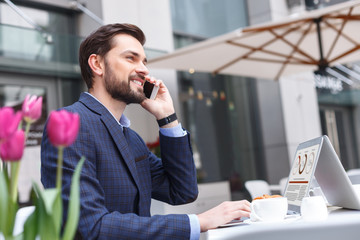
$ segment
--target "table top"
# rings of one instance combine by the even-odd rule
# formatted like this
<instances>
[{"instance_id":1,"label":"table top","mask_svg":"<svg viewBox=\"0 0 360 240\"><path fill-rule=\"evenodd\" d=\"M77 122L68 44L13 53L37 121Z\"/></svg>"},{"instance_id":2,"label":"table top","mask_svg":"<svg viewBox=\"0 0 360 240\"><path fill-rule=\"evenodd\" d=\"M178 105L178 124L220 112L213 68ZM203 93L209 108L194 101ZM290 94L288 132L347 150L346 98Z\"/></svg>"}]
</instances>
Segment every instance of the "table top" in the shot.
<instances>
[{"instance_id":1,"label":"table top","mask_svg":"<svg viewBox=\"0 0 360 240\"><path fill-rule=\"evenodd\" d=\"M351 210L334 207L328 207L329 215L327 219L322 221L305 221L300 218L296 220L273 223L252 223L248 224L244 223L228 227L224 227L211 230L201 234L200 239L218 240L228 240L233 239L250 240L268 240L272 239L281 240L293 240L316 239L337 240L341 239L345 240L360 239L360 210Z\"/></svg>"}]
</instances>

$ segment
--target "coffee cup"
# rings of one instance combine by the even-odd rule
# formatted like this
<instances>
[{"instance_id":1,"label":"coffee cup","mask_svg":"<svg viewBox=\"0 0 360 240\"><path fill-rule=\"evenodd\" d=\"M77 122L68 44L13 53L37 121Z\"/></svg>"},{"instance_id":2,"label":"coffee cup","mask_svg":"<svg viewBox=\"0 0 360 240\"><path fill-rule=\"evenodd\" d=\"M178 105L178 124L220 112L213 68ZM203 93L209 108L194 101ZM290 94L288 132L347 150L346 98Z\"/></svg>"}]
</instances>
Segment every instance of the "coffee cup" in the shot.
<instances>
[{"instance_id":1,"label":"coffee cup","mask_svg":"<svg viewBox=\"0 0 360 240\"><path fill-rule=\"evenodd\" d=\"M275 198L261 199L252 201L251 205L251 209L250 220L253 222L272 222L283 221L286 216L288 208L288 205L287 198L283 197L277 197L279 198Z\"/></svg>"},{"instance_id":2,"label":"coffee cup","mask_svg":"<svg viewBox=\"0 0 360 240\"><path fill-rule=\"evenodd\" d=\"M318 221L325 220L328 216L327 206L325 201L323 197L321 196L313 196L309 197L305 197L302 199L301 206L301 216L303 220L308 221Z\"/></svg>"}]
</instances>

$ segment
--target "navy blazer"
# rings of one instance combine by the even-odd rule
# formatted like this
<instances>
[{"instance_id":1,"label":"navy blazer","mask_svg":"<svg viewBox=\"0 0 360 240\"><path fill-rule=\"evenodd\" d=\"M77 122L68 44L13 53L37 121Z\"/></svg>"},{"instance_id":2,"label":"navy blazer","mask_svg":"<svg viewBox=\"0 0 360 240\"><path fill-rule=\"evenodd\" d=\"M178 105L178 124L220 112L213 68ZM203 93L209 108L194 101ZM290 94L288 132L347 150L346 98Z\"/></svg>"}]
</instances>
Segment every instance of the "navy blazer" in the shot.
<instances>
[{"instance_id":1,"label":"navy blazer","mask_svg":"<svg viewBox=\"0 0 360 240\"><path fill-rule=\"evenodd\" d=\"M189 203L195 200L198 193L195 168L193 159L189 133L183 137L172 138L160 135L161 160L151 152L138 134L129 128L122 129L119 124L106 108L90 95L82 93L78 102L63 109L79 113L81 122L79 134L75 142L69 147L65 148L63 165L62 196L64 204L64 221L66 221L67 210L71 180L75 168L82 155L86 160L81 173L80 187L81 205L80 217L77 236L86 239L189 239L190 233L190 225L188 216L184 214L158 215L150 216L151 198L166 202L173 205ZM50 144L45 127L41 147L41 180L45 188L55 187L57 156L57 149Z\"/></svg>"}]
</instances>

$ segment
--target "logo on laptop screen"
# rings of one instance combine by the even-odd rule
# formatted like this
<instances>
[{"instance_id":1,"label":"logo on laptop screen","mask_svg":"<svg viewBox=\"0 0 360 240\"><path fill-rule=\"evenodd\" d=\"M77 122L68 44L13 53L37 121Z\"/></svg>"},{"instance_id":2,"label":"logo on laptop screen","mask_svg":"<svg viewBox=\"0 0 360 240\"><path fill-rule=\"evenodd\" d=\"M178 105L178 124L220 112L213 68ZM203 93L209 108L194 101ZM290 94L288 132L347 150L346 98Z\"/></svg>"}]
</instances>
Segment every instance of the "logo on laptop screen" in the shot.
<instances>
[{"instance_id":1,"label":"logo on laptop screen","mask_svg":"<svg viewBox=\"0 0 360 240\"><path fill-rule=\"evenodd\" d=\"M299 155L299 174L302 174L305 169L307 162L307 154L304 154L301 158Z\"/></svg>"}]
</instances>

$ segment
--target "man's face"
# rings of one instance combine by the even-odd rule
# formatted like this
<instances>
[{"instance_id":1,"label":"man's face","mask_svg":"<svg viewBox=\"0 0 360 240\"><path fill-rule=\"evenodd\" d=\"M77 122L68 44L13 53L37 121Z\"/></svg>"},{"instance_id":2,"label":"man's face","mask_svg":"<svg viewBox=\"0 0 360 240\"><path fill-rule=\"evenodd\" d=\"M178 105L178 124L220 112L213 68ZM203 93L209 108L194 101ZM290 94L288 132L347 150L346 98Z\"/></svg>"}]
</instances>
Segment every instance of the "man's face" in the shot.
<instances>
[{"instance_id":1,"label":"man's face","mask_svg":"<svg viewBox=\"0 0 360 240\"><path fill-rule=\"evenodd\" d=\"M129 35L121 34L114 37L113 42L114 47L105 55L104 60L105 69L104 76L105 88L112 98L127 103L125 104L136 103L140 103L146 98L143 91L144 76L148 74L148 70L145 65L146 63L146 57L142 45L133 37Z\"/></svg>"}]
</instances>

